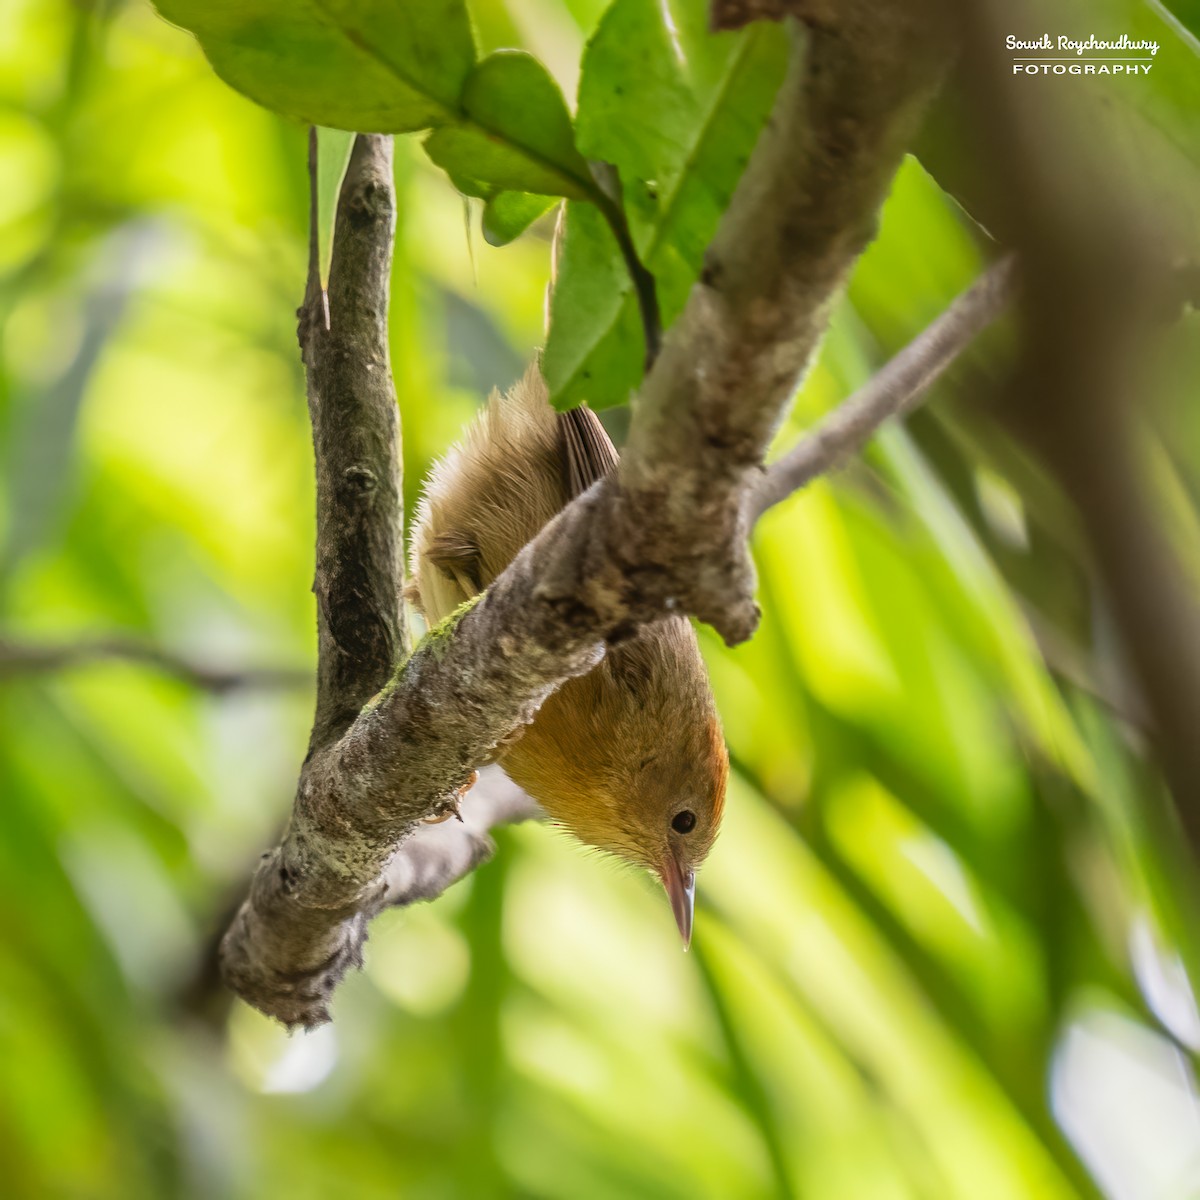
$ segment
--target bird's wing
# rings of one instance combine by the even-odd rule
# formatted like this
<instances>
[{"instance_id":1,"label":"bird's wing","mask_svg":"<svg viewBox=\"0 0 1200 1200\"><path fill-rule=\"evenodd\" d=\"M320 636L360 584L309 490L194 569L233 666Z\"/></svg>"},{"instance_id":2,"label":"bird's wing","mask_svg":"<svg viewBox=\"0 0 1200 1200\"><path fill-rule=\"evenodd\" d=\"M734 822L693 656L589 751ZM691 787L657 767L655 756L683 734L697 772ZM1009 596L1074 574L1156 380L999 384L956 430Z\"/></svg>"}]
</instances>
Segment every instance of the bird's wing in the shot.
<instances>
[{"instance_id":1,"label":"bird's wing","mask_svg":"<svg viewBox=\"0 0 1200 1200\"><path fill-rule=\"evenodd\" d=\"M430 562L456 583L461 590L464 599L472 597L484 589L483 572L480 548L471 538L456 530L451 530L435 535L429 540L425 553Z\"/></svg>"},{"instance_id":2,"label":"bird's wing","mask_svg":"<svg viewBox=\"0 0 1200 1200\"><path fill-rule=\"evenodd\" d=\"M569 499L579 495L595 482L615 469L619 461L616 449L596 414L584 405L559 414L558 421L565 489Z\"/></svg>"}]
</instances>

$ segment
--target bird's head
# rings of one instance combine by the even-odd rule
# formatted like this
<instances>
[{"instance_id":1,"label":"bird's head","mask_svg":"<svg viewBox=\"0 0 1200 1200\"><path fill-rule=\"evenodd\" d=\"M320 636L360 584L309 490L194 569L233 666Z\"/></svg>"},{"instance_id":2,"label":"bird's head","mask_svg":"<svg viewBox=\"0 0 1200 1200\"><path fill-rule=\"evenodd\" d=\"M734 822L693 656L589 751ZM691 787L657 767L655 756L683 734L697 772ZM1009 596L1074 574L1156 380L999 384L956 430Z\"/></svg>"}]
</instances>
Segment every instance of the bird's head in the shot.
<instances>
[{"instance_id":1,"label":"bird's head","mask_svg":"<svg viewBox=\"0 0 1200 1200\"><path fill-rule=\"evenodd\" d=\"M650 871L664 886L686 948L691 939L695 879L715 840L723 812L729 762L724 739L693 632L684 619L676 619L651 626L614 649L595 670L568 682L546 701L537 718L502 760L508 773L579 839Z\"/></svg>"},{"instance_id":2,"label":"bird's head","mask_svg":"<svg viewBox=\"0 0 1200 1200\"><path fill-rule=\"evenodd\" d=\"M717 714L709 710L683 716L674 725L643 725L640 736L615 749L604 770L596 770L571 799L566 822L580 839L648 870L664 887L686 949L691 940L696 877L714 844L723 814L729 760Z\"/></svg>"},{"instance_id":3,"label":"bird's head","mask_svg":"<svg viewBox=\"0 0 1200 1200\"><path fill-rule=\"evenodd\" d=\"M696 877L715 841L723 813L728 767L727 751L716 715L707 713L703 719L676 729L661 729L639 762L629 792L638 799L623 814L619 853L638 862L661 880L668 897L685 949L691 941Z\"/></svg>"}]
</instances>

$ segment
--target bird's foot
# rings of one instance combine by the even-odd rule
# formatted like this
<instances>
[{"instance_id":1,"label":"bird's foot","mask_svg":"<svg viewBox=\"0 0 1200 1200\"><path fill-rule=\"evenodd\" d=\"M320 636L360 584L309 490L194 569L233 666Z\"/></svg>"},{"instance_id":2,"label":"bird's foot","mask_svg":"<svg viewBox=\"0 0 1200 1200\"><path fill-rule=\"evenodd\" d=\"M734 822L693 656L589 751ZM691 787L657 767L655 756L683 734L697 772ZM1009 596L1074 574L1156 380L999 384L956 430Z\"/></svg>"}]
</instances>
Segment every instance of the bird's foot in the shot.
<instances>
[{"instance_id":1,"label":"bird's foot","mask_svg":"<svg viewBox=\"0 0 1200 1200\"><path fill-rule=\"evenodd\" d=\"M466 794L478 779L478 771L472 771L471 777L434 813L422 819L425 824L439 824L453 817L462 823L463 819L460 810L460 805Z\"/></svg>"}]
</instances>

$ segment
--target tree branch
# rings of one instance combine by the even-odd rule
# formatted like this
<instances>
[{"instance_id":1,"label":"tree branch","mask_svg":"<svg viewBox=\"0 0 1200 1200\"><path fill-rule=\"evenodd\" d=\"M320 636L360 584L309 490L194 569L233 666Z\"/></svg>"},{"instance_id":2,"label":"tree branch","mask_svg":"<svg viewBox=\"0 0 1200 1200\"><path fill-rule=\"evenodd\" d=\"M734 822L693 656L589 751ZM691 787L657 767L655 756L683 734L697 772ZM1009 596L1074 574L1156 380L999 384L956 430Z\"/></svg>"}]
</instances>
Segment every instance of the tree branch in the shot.
<instances>
[{"instance_id":1,"label":"tree branch","mask_svg":"<svg viewBox=\"0 0 1200 1200\"><path fill-rule=\"evenodd\" d=\"M403 615L403 521L397 408L389 360L387 318L395 218L391 138L380 136L358 136L341 191L327 298L321 287L315 225L310 232L310 257L305 302L298 314L301 351L306 366L317 478L317 542L314 590L318 601L318 701L309 753L338 739L358 715L364 704L388 682L400 657L408 652L408 627ZM310 134L311 211L316 212L316 130Z\"/></svg>"},{"instance_id":2,"label":"tree branch","mask_svg":"<svg viewBox=\"0 0 1200 1200\"><path fill-rule=\"evenodd\" d=\"M330 782L329 754L372 697L386 685L409 646L403 607L402 519L398 422L389 358L387 317L395 217L391 138L361 134L355 142L340 193L328 293L321 288L316 223L316 131L310 132L309 163L312 220L306 295L298 315L301 352L306 367L317 479L317 539L314 590L318 603L318 661L316 714L291 821L283 843L263 857L245 902L222 943L222 970L233 989L288 1023L312 1024L324 1017L324 1005L306 983L311 978L339 977L359 953L367 891L377 900L382 891L380 855L373 856L371 877L362 877L347 903L293 885L311 874L352 879L358 865L339 856L335 844L351 816L342 814L338 787ZM332 841L324 836L323 827L337 830ZM375 801L383 808L386 784Z\"/></svg>"},{"instance_id":3,"label":"tree branch","mask_svg":"<svg viewBox=\"0 0 1200 1200\"><path fill-rule=\"evenodd\" d=\"M543 814L538 805L497 767L493 765L481 768L479 778L460 805L460 820L449 819L435 824L418 824L388 864L376 907L363 913L364 924L384 908L402 907L436 898L459 880L489 860L495 848L490 833L499 827L542 818ZM177 1001L182 1008L215 1028L224 1024L231 996L221 983L220 938L212 937L201 951L194 968L177 993ZM237 913L237 906L223 906L222 928Z\"/></svg>"},{"instance_id":4,"label":"tree branch","mask_svg":"<svg viewBox=\"0 0 1200 1200\"><path fill-rule=\"evenodd\" d=\"M389 891L386 872L398 846L421 818L440 809L562 682L595 666L609 643L670 612L692 611L733 641L750 635L757 617L746 541L750 492L772 433L825 326L829 309L855 259L872 234L877 211L941 69L937 23L924 0L843 0L834 19L797 44L788 78L711 250L706 268L645 382L620 470L572 503L534 539L480 599L426 639L385 684L399 640L386 636L395 606L395 574L378 568L361 581L377 600L361 609L364 586L346 589L347 535L367 520L356 490L349 488L351 520L335 520L324 506L369 448L378 451L370 471L376 496L394 479L394 431L363 391L387 373L361 366L357 322L380 338L386 281L367 269L361 298L338 293L361 263L380 265L391 248L383 182L370 170L372 139L360 138L341 195L330 295L333 330L324 339L303 321L319 478L318 594L322 599L321 682L318 717L287 835L262 863L222 949L226 979L250 1003L290 1024L312 1025L328 1019L328 999L347 967L360 961L367 914L377 910ZM349 546L393 553L399 524L388 494L390 521ZM366 361L386 367L386 347L375 340ZM322 346L340 337L341 353L320 358Z\"/></svg>"},{"instance_id":5,"label":"tree branch","mask_svg":"<svg viewBox=\"0 0 1200 1200\"><path fill-rule=\"evenodd\" d=\"M913 411L927 391L973 339L999 316L1011 299L1013 291L1013 261L1009 258L996 263L915 339L886 363L870 380L816 426L796 446L773 463L756 488L751 508L752 520L816 478L839 468L860 450L886 420Z\"/></svg>"},{"instance_id":6,"label":"tree branch","mask_svg":"<svg viewBox=\"0 0 1200 1200\"><path fill-rule=\"evenodd\" d=\"M150 666L199 689L219 694L240 690L265 689L287 689L311 686L312 671L303 668L271 667L224 668L203 663L130 637L112 635L61 643L37 643L0 637L0 681L48 673L102 661L123 660Z\"/></svg>"}]
</instances>

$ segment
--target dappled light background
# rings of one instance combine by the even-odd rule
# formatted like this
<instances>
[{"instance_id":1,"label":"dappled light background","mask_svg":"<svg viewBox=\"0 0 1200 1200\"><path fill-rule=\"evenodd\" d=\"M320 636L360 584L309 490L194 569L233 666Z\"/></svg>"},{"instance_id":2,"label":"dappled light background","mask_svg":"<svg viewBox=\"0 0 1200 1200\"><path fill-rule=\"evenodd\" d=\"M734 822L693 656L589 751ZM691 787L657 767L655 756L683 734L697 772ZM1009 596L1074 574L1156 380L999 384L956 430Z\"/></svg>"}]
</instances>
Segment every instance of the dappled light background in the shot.
<instances>
[{"instance_id":1,"label":"dappled light background","mask_svg":"<svg viewBox=\"0 0 1200 1200\"><path fill-rule=\"evenodd\" d=\"M754 641L732 650L701 634L734 762L725 829L701 878L694 952L683 956L667 905L651 884L541 826L502 831L495 860L431 905L383 915L371 932L366 967L337 994L334 1026L294 1037L224 995L211 976L212 941L288 810L313 706L309 685L204 690L139 662L99 661L0 679L0 1191L11 1197L548 1197L1010 1200L1099 1196L1160 1200L1200 1193L1200 1118L1194 1071L1200 1026L1187 965L1200 966L1192 868L1182 851L1067 510L1040 471L983 416L1011 330L997 329L936 390L929 409L877 437L862 461L769 513L754 537L764 621ZM254 107L218 81L191 40L140 2L7 0L0 26L0 640L58 644L121 634L212 668L312 668L315 652L312 457L293 317L303 286L307 212L304 131ZM493 387L511 384L542 339L551 219L501 251L482 243L473 214L410 140L400 139L391 350L403 421L406 497ZM779 442L791 442L943 309L984 267L982 235L910 159ZM1179 544L1198 575L1200 456L1194 402L1199 330L1192 314L1172 333L1180 363L1145 445ZM581 46L603 7L597 0L484 0L473 6L481 43L531 48L573 95Z\"/></svg>"}]
</instances>

